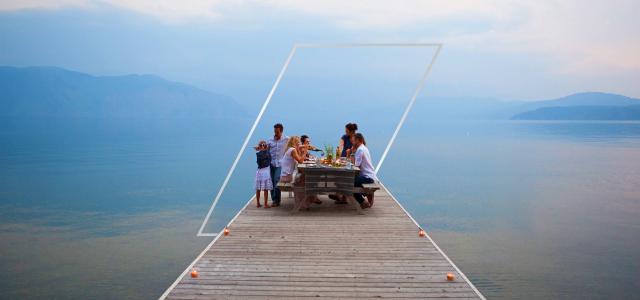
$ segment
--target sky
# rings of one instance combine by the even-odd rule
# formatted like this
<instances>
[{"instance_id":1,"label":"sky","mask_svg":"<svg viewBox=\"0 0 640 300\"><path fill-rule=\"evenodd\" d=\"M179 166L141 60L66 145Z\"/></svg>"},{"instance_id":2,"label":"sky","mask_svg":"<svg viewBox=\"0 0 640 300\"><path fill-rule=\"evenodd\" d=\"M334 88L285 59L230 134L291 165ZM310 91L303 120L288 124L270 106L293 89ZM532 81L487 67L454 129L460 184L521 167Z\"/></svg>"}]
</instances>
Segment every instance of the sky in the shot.
<instances>
[{"instance_id":1,"label":"sky","mask_svg":"<svg viewBox=\"0 0 640 300\"><path fill-rule=\"evenodd\" d=\"M84 0L0 0L0 65L19 66L56 66L97 75L152 74L231 96L246 104L262 103L294 43L443 43L443 48L422 94L446 97L475 97L508 100L538 100L554 98L578 92L597 91L616 93L640 98L640 1L355 1L287 1L143 0L137 1L115 0L90 1ZM407 62L408 54L403 63L424 65L426 61ZM434 52L426 51L425 58L430 58Z\"/></svg>"}]
</instances>

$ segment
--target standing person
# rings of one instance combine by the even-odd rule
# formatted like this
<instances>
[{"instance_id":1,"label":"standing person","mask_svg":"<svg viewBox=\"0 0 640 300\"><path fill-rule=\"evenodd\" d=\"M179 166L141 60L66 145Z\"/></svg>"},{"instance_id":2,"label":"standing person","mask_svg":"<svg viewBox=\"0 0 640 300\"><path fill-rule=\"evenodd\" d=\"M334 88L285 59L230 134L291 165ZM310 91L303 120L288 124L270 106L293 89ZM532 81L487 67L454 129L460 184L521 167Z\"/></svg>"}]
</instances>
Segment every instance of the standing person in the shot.
<instances>
[{"instance_id":1,"label":"standing person","mask_svg":"<svg viewBox=\"0 0 640 300\"><path fill-rule=\"evenodd\" d=\"M351 141L351 137L356 134L358 127L356 123L349 123L345 125L345 133L340 139L338 148L340 152L340 157L349 157L351 153L352 149L353 146Z\"/></svg>"},{"instance_id":2,"label":"standing person","mask_svg":"<svg viewBox=\"0 0 640 300\"><path fill-rule=\"evenodd\" d=\"M280 205L281 197L281 191L277 187L277 185L281 176L281 159L283 158L289 138L289 137L283 135L283 131L284 129L282 124L278 123L274 125L274 136L270 139L267 142L269 150L271 156L270 173L273 188L271 192L272 206L276 207Z\"/></svg>"},{"instance_id":3,"label":"standing person","mask_svg":"<svg viewBox=\"0 0 640 300\"><path fill-rule=\"evenodd\" d=\"M355 179L354 186L361 187L366 183L373 183L377 180L370 153L365 143L364 136L360 133L356 133L352 139L355 150L356 148L354 165L360 168L360 173ZM371 203L364 201L364 194L358 193L354 193L353 195L363 209L371 206Z\"/></svg>"},{"instance_id":4,"label":"standing person","mask_svg":"<svg viewBox=\"0 0 640 300\"><path fill-rule=\"evenodd\" d=\"M256 196L257 208L261 207L260 200L260 195L262 191L264 195L264 208L270 208L268 201L268 191L272 190L273 186L270 174L271 156L268 150L268 146L266 142L262 140L255 148L257 151L256 156L258 167L255 178L254 185L256 192Z\"/></svg>"}]
</instances>

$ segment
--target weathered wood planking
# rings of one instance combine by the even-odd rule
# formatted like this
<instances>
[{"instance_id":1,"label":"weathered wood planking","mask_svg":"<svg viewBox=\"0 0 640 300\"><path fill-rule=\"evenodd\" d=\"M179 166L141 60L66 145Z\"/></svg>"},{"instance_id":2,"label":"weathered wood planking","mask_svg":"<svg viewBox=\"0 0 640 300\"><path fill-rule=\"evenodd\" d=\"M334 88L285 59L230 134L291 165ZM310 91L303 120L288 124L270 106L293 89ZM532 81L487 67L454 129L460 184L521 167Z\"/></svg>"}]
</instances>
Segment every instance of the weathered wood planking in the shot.
<instances>
[{"instance_id":1,"label":"weathered wood planking","mask_svg":"<svg viewBox=\"0 0 640 300\"><path fill-rule=\"evenodd\" d=\"M268 209L256 208L254 202L249 203L229 225L230 235L217 237L193 263L199 274L198 278L190 278L191 265L161 297L168 299L269 299L290 298L338 299L371 298L461 298L485 299L429 237L419 237L417 224L385 188L376 193L374 207L367 209L364 215L357 214L351 205L335 205L332 200L322 197L323 204L314 206L309 210L291 214L294 199L284 197L282 207ZM455 280L451 282L446 280L446 273L455 273Z\"/></svg>"}]
</instances>

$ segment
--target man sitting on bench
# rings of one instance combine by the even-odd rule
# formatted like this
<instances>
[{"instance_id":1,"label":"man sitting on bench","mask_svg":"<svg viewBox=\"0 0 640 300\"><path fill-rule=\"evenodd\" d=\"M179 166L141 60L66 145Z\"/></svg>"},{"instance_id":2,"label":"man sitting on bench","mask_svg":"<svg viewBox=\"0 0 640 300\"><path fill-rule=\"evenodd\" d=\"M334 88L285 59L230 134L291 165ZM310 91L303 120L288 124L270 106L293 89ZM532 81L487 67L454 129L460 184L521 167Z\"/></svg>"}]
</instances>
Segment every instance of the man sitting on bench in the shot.
<instances>
[{"instance_id":1,"label":"man sitting on bench","mask_svg":"<svg viewBox=\"0 0 640 300\"><path fill-rule=\"evenodd\" d=\"M355 179L354 187L363 187L363 184L373 183L377 180L370 153L366 145L364 137L361 133L357 133L352 136L352 142L355 148L356 148L354 165L360 168L360 173ZM354 197L363 209L370 207L372 203L365 201L365 194L359 193L354 193Z\"/></svg>"}]
</instances>

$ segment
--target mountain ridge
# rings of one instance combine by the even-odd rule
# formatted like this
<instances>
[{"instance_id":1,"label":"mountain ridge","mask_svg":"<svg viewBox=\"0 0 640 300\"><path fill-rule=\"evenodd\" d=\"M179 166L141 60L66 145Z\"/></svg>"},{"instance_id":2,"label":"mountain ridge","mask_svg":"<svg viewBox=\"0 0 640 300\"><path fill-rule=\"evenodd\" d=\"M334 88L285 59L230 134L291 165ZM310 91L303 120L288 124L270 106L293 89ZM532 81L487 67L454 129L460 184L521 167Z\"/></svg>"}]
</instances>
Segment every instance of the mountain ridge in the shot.
<instances>
[{"instance_id":1,"label":"mountain ridge","mask_svg":"<svg viewBox=\"0 0 640 300\"><path fill-rule=\"evenodd\" d=\"M24 68L0 66L0 97L3 107L0 111L0 116L7 117L71 117L134 118L214 118L221 119L238 116L247 117L246 109L230 97L203 90L183 83L172 81L153 75L143 74L133 74L110 76L98 76L56 67L24 67Z\"/></svg>"}]
</instances>

